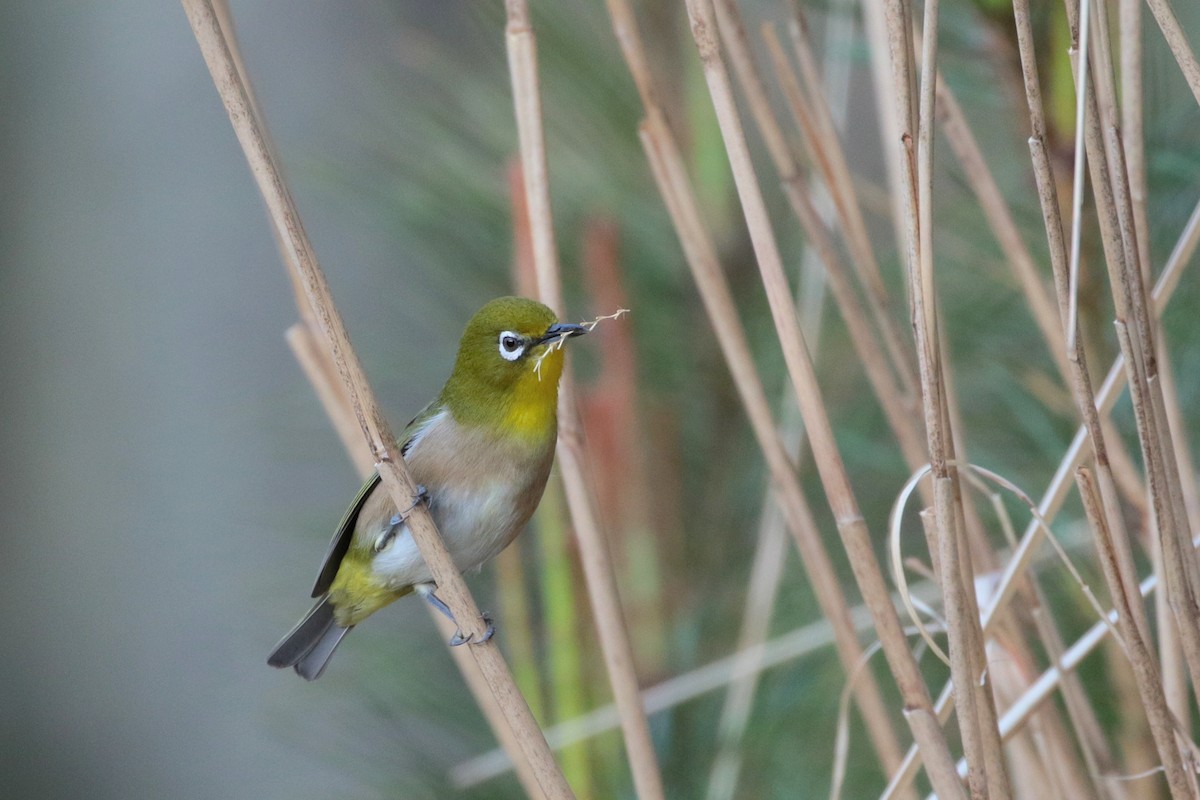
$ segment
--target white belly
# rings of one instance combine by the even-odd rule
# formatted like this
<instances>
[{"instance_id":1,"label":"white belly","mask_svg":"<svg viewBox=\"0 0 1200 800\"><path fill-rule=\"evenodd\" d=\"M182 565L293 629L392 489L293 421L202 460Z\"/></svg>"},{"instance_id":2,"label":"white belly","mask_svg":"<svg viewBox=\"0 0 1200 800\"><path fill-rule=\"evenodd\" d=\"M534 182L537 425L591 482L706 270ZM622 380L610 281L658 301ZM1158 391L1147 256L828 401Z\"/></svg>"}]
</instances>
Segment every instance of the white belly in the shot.
<instances>
[{"instance_id":1,"label":"white belly","mask_svg":"<svg viewBox=\"0 0 1200 800\"><path fill-rule=\"evenodd\" d=\"M516 518L518 513L512 488L495 482L488 487L463 490L442 489L433 496L430 509L448 550L459 570L465 572L476 569L496 555L514 539L524 521ZM373 571L386 583L397 588L431 581L432 577L414 542L408 527L404 526L372 560ZM387 526L379 525L378 535L383 536Z\"/></svg>"}]
</instances>

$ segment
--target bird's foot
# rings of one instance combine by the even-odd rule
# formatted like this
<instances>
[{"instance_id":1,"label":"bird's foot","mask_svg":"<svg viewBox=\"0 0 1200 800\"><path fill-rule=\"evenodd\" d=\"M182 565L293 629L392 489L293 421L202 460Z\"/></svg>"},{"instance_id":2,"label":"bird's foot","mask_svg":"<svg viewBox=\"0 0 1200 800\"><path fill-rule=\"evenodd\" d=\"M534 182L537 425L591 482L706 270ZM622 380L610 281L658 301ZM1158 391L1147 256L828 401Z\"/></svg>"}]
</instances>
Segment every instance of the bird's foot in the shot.
<instances>
[{"instance_id":1,"label":"bird's foot","mask_svg":"<svg viewBox=\"0 0 1200 800\"><path fill-rule=\"evenodd\" d=\"M387 548L406 523L407 517L411 511L421 504L428 504L430 498L427 489L421 485L417 485L417 493L412 504L402 512L398 512L391 517L387 526L377 539L374 545L374 551L378 553Z\"/></svg>"},{"instance_id":2,"label":"bird's foot","mask_svg":"<svg viewBox=\"0 0 1200 800\"><path fill-rule=\"evenodd\" d=\"M481 644L490 640L495 632L494 620L485 612L480 614L487 626L481 638L475 639L473 634L463 634L459 625L449 607L432 591L426 591L421 594L430 605L445 616L456 625L457 630L448 643L451 646L460 646L470 642Z\"/></svg>"},{"instance_id":3,"label":"bird's foot","mask_svg":"<svg viewBox=\"0 0 1200 800\"><path fill-rule=\"evenodd\" d=\"M469 643L482 644L490 640L495 635L495 625L493 620L486 612L482 612L481 616L486 624L486 629L480 638L474 639L472 634L463 635L461 630L457 630L452 638L447 642L451 646L458 646Z\"/></svg>"},{"instance_id":4,"label":"bird's foot","mask_svg":"<svg viewBox=\"0 0 1200 800\"><path fill-rule=\"evenodd\" d=\"M430 500L430 496L427 488L423 485L418 484L416 487L416 494L411 505L403 512L399 516L405 516L419 505L428 505Z\"/></svg>"},{"instance_id":5,"label":"bird's foot","mask_svg":"<svg viewBox=\"0 0 1200 800\"><path fill-rule=\"evenodd\" d=\"M429 503L430 499L429 493L425 486L421 485L417 485L417 492L411 505L403 511L398 512L392 516L389 522L389 527L396 528L404 524L410 512L420 505Z\"/></svg>"}]
</instances>

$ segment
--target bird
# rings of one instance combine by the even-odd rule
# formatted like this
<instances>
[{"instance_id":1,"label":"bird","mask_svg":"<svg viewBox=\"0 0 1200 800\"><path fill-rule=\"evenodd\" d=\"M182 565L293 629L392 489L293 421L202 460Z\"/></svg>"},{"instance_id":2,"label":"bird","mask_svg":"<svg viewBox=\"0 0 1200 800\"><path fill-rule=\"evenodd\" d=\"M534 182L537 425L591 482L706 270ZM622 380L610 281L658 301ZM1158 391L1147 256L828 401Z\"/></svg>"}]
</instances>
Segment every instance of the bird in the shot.
<instances>
[{"instance_id":1,"label":"bird","mask_svg":"<svg viewBox=\"0 0 1200 800\"><path fill-rule=\"evenodd\" d=\"M375 611L415 591L449 618L454 616L434 591L433 578L407 528L406 517L420 503L425 503L459 571L477 570L504 549L523 529L541 500L550 472L557 440L557 399L566 339L587 333L588 326L559 322L553 310L535 300L503 296L487 303L470 318L460 339L453 370L438 396L407 425L397 443L419 492L408 509L399 509L375 472L362 487L336 529L312 591L317 604L273 649L267 663L275 668L290 668L310 682L321 675L346 634ZM450 642L454 646L471 640L458 631ZM490 621L480 641L490 638L495 628Z\"/></svg>"}]
</instances>

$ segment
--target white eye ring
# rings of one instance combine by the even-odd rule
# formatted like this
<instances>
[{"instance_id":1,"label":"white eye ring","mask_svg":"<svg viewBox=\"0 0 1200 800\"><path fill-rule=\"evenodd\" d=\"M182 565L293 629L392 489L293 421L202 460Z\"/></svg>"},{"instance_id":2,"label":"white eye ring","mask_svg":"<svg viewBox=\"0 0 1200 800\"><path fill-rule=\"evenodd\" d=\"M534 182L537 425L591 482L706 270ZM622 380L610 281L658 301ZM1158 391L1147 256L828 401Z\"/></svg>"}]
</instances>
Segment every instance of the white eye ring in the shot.
<instances>
[{"instance_id":1,"label":"white eye ring","mask_svg":"<svg viewBox=\"0 0 1200 800\"><path fill-rule=\"evenodd\" d=\"M515 361L523 355L526 344L524 338L515 332L509 331L504 331L499 335L498 342L498 347L500 355L507 361Z\"/></svg>"}]
</instances>

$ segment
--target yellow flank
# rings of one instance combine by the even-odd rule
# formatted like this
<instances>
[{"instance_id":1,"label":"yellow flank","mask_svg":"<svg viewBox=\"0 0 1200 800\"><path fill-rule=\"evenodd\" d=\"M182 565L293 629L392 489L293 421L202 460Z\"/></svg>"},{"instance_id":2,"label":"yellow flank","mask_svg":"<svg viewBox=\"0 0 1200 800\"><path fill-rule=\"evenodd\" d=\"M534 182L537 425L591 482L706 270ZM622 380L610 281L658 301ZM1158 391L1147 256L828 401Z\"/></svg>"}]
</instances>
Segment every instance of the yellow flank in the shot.
<instances>
[{"instance_id":1,"label":"yellow flank","mask_svg":"<svg viewBox=\"0 0 1200 800\"><path fill-rule=\"evenodd\" d=\"M411 586L398 590L386 587L374 576L370 567L369 556L365 557L362 553L351 550L346 556L330 589L329 596L335 608L336 623L342 627L349 627L357 624L380 608L413 591Z\"/></svg>"},{"instance_id":2,"label":"yellow flank","mask_svg":"<svg viewBox=\"0 0 1200 800\"><path fill-rule=\"evenodd\" d=\"M556 430L556 419L558 383L563 367L563 351L559 349L548 354L541 362L540 370L536 372L532 369L526 370L513 386L504 423L506 433L532 439L539 439Z\"/></svg>"}]
</instances>

